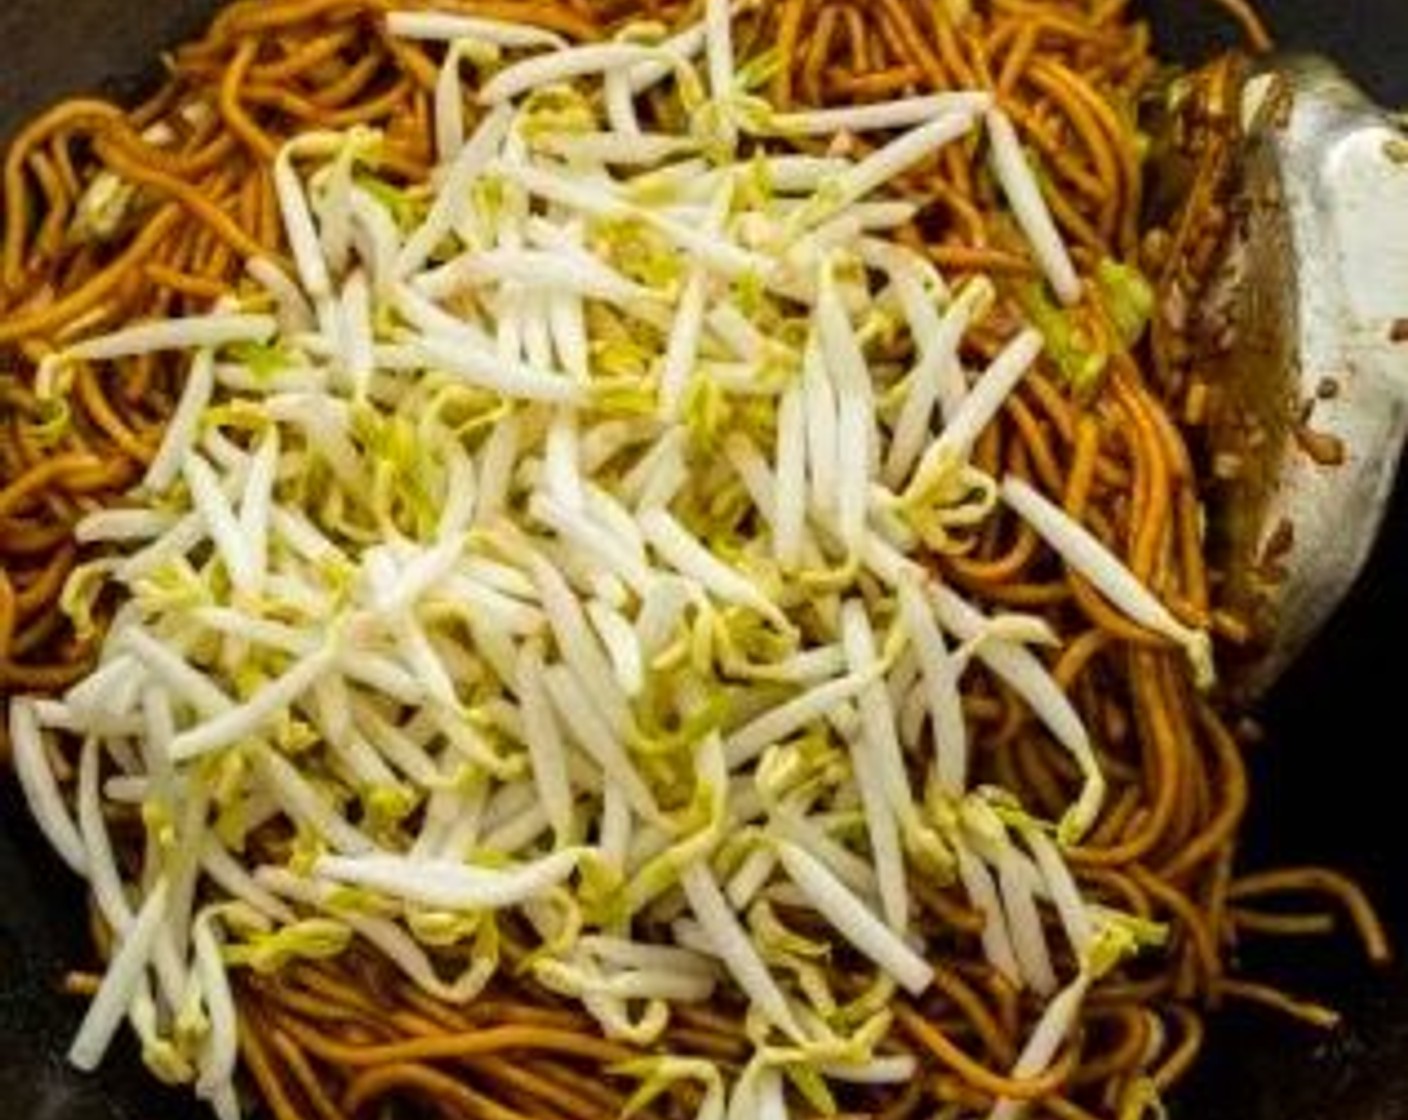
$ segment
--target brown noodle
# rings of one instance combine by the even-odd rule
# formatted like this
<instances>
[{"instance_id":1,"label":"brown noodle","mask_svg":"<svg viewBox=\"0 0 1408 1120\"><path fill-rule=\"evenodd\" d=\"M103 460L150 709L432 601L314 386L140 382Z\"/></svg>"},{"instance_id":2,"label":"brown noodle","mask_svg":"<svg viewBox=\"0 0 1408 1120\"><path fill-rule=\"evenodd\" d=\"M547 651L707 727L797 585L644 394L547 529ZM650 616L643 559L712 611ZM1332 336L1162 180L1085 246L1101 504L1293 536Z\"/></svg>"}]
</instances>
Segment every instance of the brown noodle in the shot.
<instances>
[{"instance_id":1,"label":"brown noodle","mask_svg":"<svg viewBox=\"0 0 1408 1120\"><path fill-rule=\"evenodd\" d=\"M0 690L59 690L89 668L96 636L74 632L56 608L63 582L79 557L70 530L85 512L115 501L147 462L180 387L175 363L149 357L77 372L60 419L33 379L39 361L73 336L141 318L197 312L237 286L247 257L282 253L269 167L282 142L302 130L365 124L386 133L385 173L408 181L425 177L433 161L429 124L438 57L423 45L392 40L382 22L392 0L244 0L225 9L203 39L176 50L166 86L134 111L91 99L66 103L37 118L16 137L5 160L0 289ZM1354 884L1319 868L1230 876L1249 793L1241 745L1215 710L1193 695L1181 656L1123 618L1080 578L1063 570L1027 527L999 517L968 554L935 559L943 576L991 604L1039 609L1066 641L1055 672L1093 731L1112 787L1104 818L1071 860L1089 897L1169 924L1170 942L1095 987L1084 1029L1047 1073L1025 1081L1008 1075L1034 1010L983 962L976 919L958 893L919 883L915 889L936 930L937 982L924 999L896 1006L896 1034L924 1057L925 1075L904 1088L856 1092L849 1115L904 1120L950 1105L984 1109L1000 1096L1034 1102L1034 1116L1140 1116L1146 1086L1167 1090L1186 1073L1203 1041L1202 1008L1220 998L1251 1000L1328 1027L1333 1012L1228 973L1227 948L1238 934L1304 935L1334 924L1320 908L1335 903L1350 916L1376 962L1390 950L1372 909ZM1043 169L1056 219L1086 274L1106 257L1137 260L1156 278L1160 301L1195 299L1220 237L1217 193L1233 147L1224 67L1209 79L1212 125L1195 157L1193 184L1165 228L1144 230L1143 176L1132 123L1156 72L1149 32L1118 0L1076 5L1040 0L779 0L754 6L741 40L777 46L770 94L781 106L827 104L978 84L995 88ZM372 1115L389 1100L412 1101L437 1115L495 1120L603 1120L621 1113L629 1085L601 1074L634 1053L546 993L510 977L469 1008L441 1006L357 952L340 963L295 966L276 979L249 974L239 987L244 1065L276 1120ZM1119 355L1101 393L1074 401L1047 371L1029 379L979 447L977 459L1028 479L1080 517L1188 621L1239 636L1247 627L1213 602L1200 537L1198 475L1179 424L1200 411L1177 325L1157 316L1148 354ZM953 150L905 184L925 208L905 237L956 279L978 270L1020 284L1036 271L969 153ZM978 730L976 766L1052 813L1072 797L1079 777L1011 694L975 672L964 700ZM439 0L437 6L538 23L579 39L602 37L628 17L675 21L690 14L673 0ZM738 1066L748 1053L732 1011L680 1010L665 1044ZM82 213L99 179L133 195L110 229ZM1258 50L1269 41L1256 15L1243 0L1219 0ZM660 1119L684 1114L685 1091L643 1111ZM1305 901L1308 913L1275 909L1284 898Z\"/></svg>"}]
</instances>

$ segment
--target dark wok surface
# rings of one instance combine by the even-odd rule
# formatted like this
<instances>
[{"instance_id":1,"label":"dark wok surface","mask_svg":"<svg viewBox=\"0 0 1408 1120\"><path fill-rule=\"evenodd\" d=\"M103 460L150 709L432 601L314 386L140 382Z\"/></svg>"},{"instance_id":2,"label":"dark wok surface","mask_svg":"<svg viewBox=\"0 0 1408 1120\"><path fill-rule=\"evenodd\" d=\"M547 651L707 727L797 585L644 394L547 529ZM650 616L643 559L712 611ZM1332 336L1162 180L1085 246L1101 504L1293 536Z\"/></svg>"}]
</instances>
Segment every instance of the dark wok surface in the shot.
<instances>
[{"instance_id":1,"label":"dark wok surface","mask_svg":"<svg viewBox=\"0 0 1408 1120\"><path fill-rule=\"evenodd\" d=\"M1399 691L1391 676L1405 664L1397 645L1408 617L1408 493L1401 493L1386 539L1354 598L1309 658L1275 696L1267 713L1271 734L1257 761L1258 779L1247 862L1331 862L1362 877L1383 905L1401 946L1408 946L1408 845L1402 826L1406 802L1396 779L1403 729ZM1255 952L1245 959L1261 974L1333 1001L1346 1011L1347 1026L1332 1036L1321 1036L1254 1013L1228 1013L1219 1017L1201 1073L1175 1103L1175 1117L1190 1120L1408 1120L1408 966L1377 974L1362 965L1348 938ZM125 1042L98 1077L83 1078L66 1069L61 1058L82 1009L54 993L66 966L87 959L83 899L74 881L40 851L9 778L0 779L0 1113L20 1120L182 1120L207 1115L184 1098L154 1090ZM116 93L139 85L160 50L197 31L216 0L0 0L0 143L26 116L64 94L97 90ZM1283 45L1330 54L1387 104L1408 104L1408 4L1403 0L1264 0ZM1217 44L1221 27L1196 0L1155 0L1151 5L1168 50L1196 59Z\"/></svg>"}]
</instances>

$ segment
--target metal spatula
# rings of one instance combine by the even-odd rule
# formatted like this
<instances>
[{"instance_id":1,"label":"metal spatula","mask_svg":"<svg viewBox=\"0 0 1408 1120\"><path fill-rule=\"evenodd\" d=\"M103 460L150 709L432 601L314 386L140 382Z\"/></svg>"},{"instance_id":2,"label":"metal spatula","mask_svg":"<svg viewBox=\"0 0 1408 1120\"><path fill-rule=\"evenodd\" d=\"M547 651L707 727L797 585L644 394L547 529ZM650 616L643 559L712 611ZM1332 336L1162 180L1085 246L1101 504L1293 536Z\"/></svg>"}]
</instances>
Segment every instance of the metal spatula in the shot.
<instances>
[{"instance_id":1,"label":"metal spatula","mask_svg":"<svg viewBox=\"0 0 1408 1120\"><path fill-rule=\"evenodd\" d=\"M1387 114L1374 106L1333 66L1319 58L1280 59L1249 79L1240 93L1245 136L1230 204L1236 219L1203 319L1218 336L1205 344L1202 368L1217 392L1209 429L1215 480L1209 498L1210 548L1224 575L1223 600L1253 622L1262 643L1232 682L1249 697L1264 693L1314 636L1345 597L1364 566L1388 509L1408 433L1408 140Z\"/></svg>"}]
</instances>

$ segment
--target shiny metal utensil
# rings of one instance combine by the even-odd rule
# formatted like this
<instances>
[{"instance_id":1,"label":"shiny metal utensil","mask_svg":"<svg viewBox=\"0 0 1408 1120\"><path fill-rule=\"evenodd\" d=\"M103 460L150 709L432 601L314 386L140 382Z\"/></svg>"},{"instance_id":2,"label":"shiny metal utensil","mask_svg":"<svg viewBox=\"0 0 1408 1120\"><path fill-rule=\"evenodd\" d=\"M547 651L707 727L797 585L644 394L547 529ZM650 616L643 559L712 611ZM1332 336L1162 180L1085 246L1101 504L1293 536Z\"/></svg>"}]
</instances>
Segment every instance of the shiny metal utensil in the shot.
<instances>
[{"instance_id":1,"label":"shiny metal utensil","mask_svg":"<svg viewBox=\"0 0 1408 1120\"><path fill-rule=\"evenodd\" d=\"M1214 391L1208 426L1213 477L1208 510L1210 552L1225 581L1222 600L1254 623L1257 655L1234 671L1232 684L1251 698L1264 693L1314 637L1349 591L1365 565L1389 506L1408 434L1408 140L1388 115L1374 106L1333 66L1319 58L1281 59L1248 80L1240 92L1244 141L1229 206L1234 217L1222 264L1201 317L1202 369Z\"/></svg>"}]
</instances>

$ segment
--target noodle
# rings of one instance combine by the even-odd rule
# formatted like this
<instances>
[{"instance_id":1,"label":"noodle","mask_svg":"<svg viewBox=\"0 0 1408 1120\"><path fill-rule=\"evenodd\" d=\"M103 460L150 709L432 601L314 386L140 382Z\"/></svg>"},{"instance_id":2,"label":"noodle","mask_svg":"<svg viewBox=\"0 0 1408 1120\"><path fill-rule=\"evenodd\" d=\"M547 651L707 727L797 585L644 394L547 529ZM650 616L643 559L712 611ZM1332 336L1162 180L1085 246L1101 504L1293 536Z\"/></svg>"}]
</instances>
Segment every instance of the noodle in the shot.
<instances>
[{"instance_id":1,"label":"noodle","mask_svg":"<svg viewBox=\"0 0 1408 1120\"><path fill-rule=\"evenodd\" d=\"M114 505L152 460L183 388L175 364L153 355L79 367L69 383L49 384L44 359L80 332L149 318L205 313L238 288L250 259L287 263L271 166L285 142L304 131L369 126L385 132L381 171L399 183L425 180L435 157L431 122L440 48L390 35L383 19L395 0L244 0L225 9L202 40L176 50L170 81L138 111L86 99L51 109L17 136L4 163L5 208L0 257L0 346L7 354L0 438L0 690L54 692L85 675L95 635L77 630L58 609L66 580L95 551L74 545L71 529L84 512ZM845 1104L854 1115L899 1120L948 1104L987 1110L1000 1100L1034 1102L1051 1117L1143 1116L1142 1093L1173 1088L1203 1045L1202 1009L1222 998L1251 1001L1328 1028L1334 1012L1230 973L1226 949L1235 934L1318 935L1334 925L1318 904L1331 901L1350 916L1372 961L1388 960L1388 940L1363 892L1336 873L1310 868L1231 876L1239 830L1251 797L1241 742L1211 705L1193 695L1181 651L1120 612L1087 578L1059 561L1025 520L999 515L989 527L932 558L939 575L993 607L1036 611L1062 641L1053 675L1089 727L1111 787L1102 816L1069 858L1080 887L1101 903L1168 926L1167 943L1097 983L1080 1027L1043 1073L1013 1075L1035 1006L982 957L983 916L944 886L914 884L925 927L936 929L933 989L921 1000L895 1002L893 1040L918 1054L922 1073L899 1086L858 1087ZM1114 4L784 0L745 8L739 41L776 45L767 89L778 108L830 106L949 89L990 87L1041 167L1055 221L1085 277L1111 256L1146 266L1159 304L1194 300L1211 267L1210 227L1236 139L1226 118L1202 148L1192 187L1166 228L1146 229L1136 120L1155 69L1147 29ZM630 1083L611 1072L640 1054L529 980L503 979L468 1007L444 1005L357 951L352 961L305 963L236 983L243 1064L275 1120L377 1116L388 1102L417 1101L438 1115L489 1120L606 1120L622 1112ZM1156 313L1148 343L1126 353L1097 295L1088 329L1107 344L1109 368L1094 392L1069 392L1052 367L1035 371L978 443L973 462L1026 479L1084 525L1189 622L1243 641L1247 624L1221 611L1201 541L1200 467L1179 424L1199 413L1176 327ZM986 176L973 173L977 140L964 140L905 177L905 192L920 208L897 240L920 251L956 285L981 273L1017 302L1040 274ZM977 664L964 681L963 707L976 741L974 767L1056 817L1082 777L1007 681ZM456 0L443 10L529 23L578 40L603 39L634 16L681 24L697 4ZM750 1054L738 1006L679 1008L662 1046L740 1068ZM1257 14L1240 0L1218 0L1257 51L1270 43ZM684 1116L699 1093L679 1087L640 1113L661 1120ZM1207 78L1213 104L1227 105L1230 63ZM1001 348L1001 329L965 355L986 362ZM1311 909L1283 914L1268 903L1288 896ZM93 628L100 630L116 604L98 601ZM63 419L44 423L57 398Z\"/></svg>"}]
</instances>

